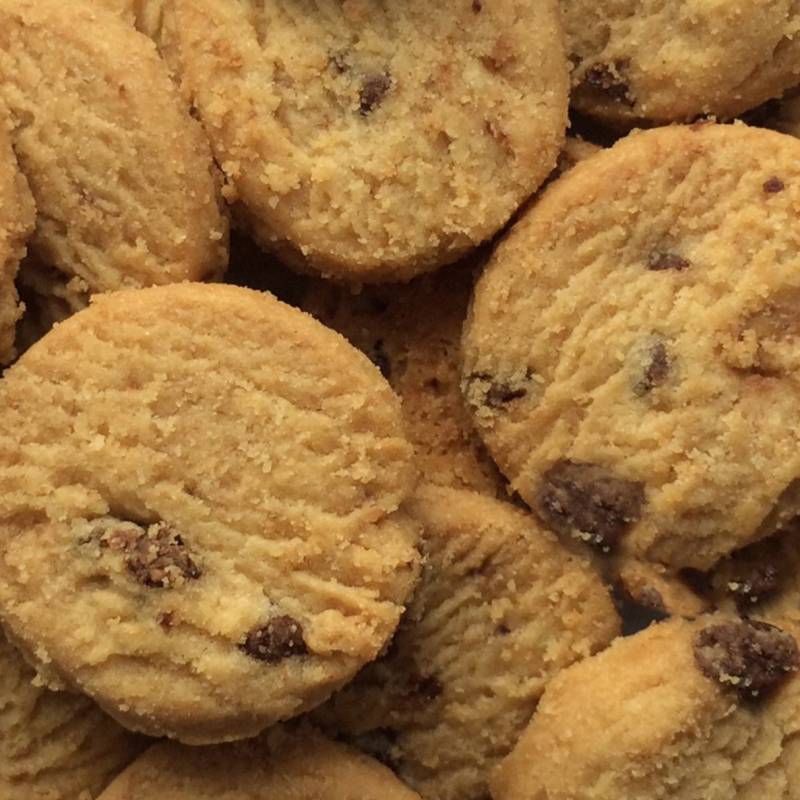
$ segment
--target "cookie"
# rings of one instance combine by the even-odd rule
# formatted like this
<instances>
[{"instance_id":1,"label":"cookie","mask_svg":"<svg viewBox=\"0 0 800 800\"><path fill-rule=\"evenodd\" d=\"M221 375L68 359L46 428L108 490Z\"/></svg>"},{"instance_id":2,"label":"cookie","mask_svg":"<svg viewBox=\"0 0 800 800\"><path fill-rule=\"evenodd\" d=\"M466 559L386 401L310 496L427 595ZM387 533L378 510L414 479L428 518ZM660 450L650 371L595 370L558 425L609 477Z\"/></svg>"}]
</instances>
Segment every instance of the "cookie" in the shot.
<instances>
[{"instance_id":1,"label":"cookie","mask_svg":"<svg viewBox=\"0 0 800 800\"><path fill-rule=\"evenodd\" d=\"M419 470L428 482L505 496L505 483L474 432L460 392L460 339L474 280L474 273L481 261L459 263L401 286L366 287L355 292L335 284L313 281L300 305L326 325L340 332L376 364L402 400L407 433L414 447Z\"/></svg>"},{"instance_id":2,"label":"cookie","mask_svg":"<svg viewBox=\"0 0 800 800\"><path fill-rule=\"evenodd\" d=\"M675 620L656 625L635 636L617 640L608 650L562 672L549 684L532 722L511 754L494 773L491 796L496 800L725 800L790 799L800 794L798 732L800 728L797 626L778 627L726 617L712 616L693 622Z\"/></svg>"},{"instance_id":3,"label":"cookie","mask_svg":"<svg viewBox=\"0 0 800 800\"><path fill-rule=\"evenodd\" d=\"M38 207L37 229L29 247L41 263L58 269L79 303L85 293L219 276L227 262L227 221L220 209L210 150L198 123L189 116L151 42L96 2L45 0L1 0L0 5L0 106L10 118L12 142Z\"/></svg>"},{"instance_id":4,"label":"cookie","mask_svg":"<svg viewBox=\"0 0 800 800\"><path fill-rule=\"evenodd\" d=\"M800 83L800 8L794 0L721 0L712 4L678 0L666 3L649 0L634 3L592 2L585 0L566 0L561 4L569 57L572 64L572 102L576 110L620 126L642 121L658 122L689 121L703 114L731 119Z\"/></svg>"},{"instance_id":5,"label":"cookie","mask_svg":"<svg viewBox=\"0 0 800 800\"><path fill-rule=\"evenodd\" d=\"M177 66L186 91L199 112L238 209L238 215L262 245L301 268L355 282L401 280L446 264L493 236L552 170L565 135L568 79L556 0L475 2L464 0L436 7L422 0L387 5L370 0L295 4L274 0L177 0L166 8L174 17L159 26L160 47Z\"/></svg>"},{"instance_id":6,"label":"cookie","mask_svg":"<svg viewBox=\"0 0 800 800\"><path fill-rule=\"evenodd\" d=\"M481 437L511 484L550 529L629 556L678 568L708 569L724 555L771 534L800 510L791 488L800 475L800 435L792 423L800 394L794 375L800 362L800 330L794 322L800 305L800 223L800 142L791 137L741 124L667 127L633 135L576 167L552 185L498 247L478 283L465 329L462 387Z\"/></svg>"},{"instance_id":7,"label":"cookie","mask_svg":"<svg viewBox=\"0 0 800 800\"><path fill-rule=\"evenodd\" d=\"M0 366L9 363L14 357L15 326L22 313L15 282L20 260L25 252L25 242L33 230L35 209L27 183L18 168L17 162L5 132L0 124Z\"/></svg>"},{"instance_id":8,"label":"cookie","mask_svg":"<svg viewBox=\"0 0 800 800\"><path fill-rule=\"evenodd\" d=\"M53 693L34 683L35 674L0 633L0 794L4 800L75 800L88 796L95 797L143 748L143 741L123 730L86 698L66 693Z\"/></svg>"},{"instance_id":9,"label":"cookie","mask_svg":"<svg viewBox=\"0 0 800 800\"><path fill-rule=\"evenodd\" d=\"M372 363L331 330L268 295L234 287L194 283L97 295L91 307L64 321L23 355L0 383L0 481L0 615L45 680L84 691L124 725L146 733L201 743L246 737L321 702L377 654L394 631L418 572L417 525L397 509L413 486L412 450L403 435L399 402Z\"/></svg>"},{"instance_id":10,"label":"cookie","mask_svg":"<svg viewBox=\"0 0 800 800\"><path fill-rule=\"evenodd\" d=\"M172 743L157 744L120 775L98 800L125 800L153 798L168 800L217 800L221 798L263 800L419 800L419 796L406 787L385 767L364 755L328 740L306 725L300 728L275 728L259 739L233 744L202 748L191 748Z\"/></svg>"},{"instance_id":11,"label":"cookie","mask_svg":"<svg viewBox=\"0 0 800 800\"><path fill-rule=\"evenodd\" d=\"M417 491L408 509L423 524L425 565L421 582L388 652L314 714L324 727L379 756L424 797L439 800L476 800L487 797L487 779L492 768L510 751L532 714L548 681L565 667L606 647L619 632L619 621L607 589L587 561L570 554L531 517L511 505L471 492L427 485Z\"/></svg>"}]
</instances>

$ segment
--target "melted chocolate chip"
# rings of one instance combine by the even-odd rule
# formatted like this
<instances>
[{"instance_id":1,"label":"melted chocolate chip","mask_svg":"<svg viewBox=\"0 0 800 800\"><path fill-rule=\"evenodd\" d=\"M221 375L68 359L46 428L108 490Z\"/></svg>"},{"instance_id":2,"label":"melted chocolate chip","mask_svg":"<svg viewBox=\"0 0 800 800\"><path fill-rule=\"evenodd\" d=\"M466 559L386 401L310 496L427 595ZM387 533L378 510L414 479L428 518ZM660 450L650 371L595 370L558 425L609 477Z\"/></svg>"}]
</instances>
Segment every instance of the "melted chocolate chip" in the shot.
<instances>
[{"instance_id":1,"label":"melted chocolate chip","mask_svg":"<svg viewBox=\"0 0 800 800\"><path fill-rule=\"evenodd\" d=\"M477 14L481 12L483 7L481 0L473 0L471 7L473 12Z\"/></svg>"},{"instance_id":2,"label":"melted chocolate chip","mask_svg":"<svg viewBox=\"0 0 800 800\"><path fill-rule=\"evenodd\" d=\"M500 623L495 629L495 634L499 636L506 636L511 633L511 629L506 624Z\"/></svg>"},{"instance_id":3,"label":"melted chocolate chip","mask_svg":"<svg viewBox=\"0 0 800 800\"><path fill-rule=\"evenodd\" d=\"M640 518L645 499L644 483L618 478L608 467L565 459L556 462L543 476L536 495L536 509L545 524L562 534L574 536L604 549L612 548L632 524Z\"/></svg>"},{"instance_id":4,"label":"melted chocolate chip","mask_svg":"<svg viewBox=\"0 0 800 800\"><path fill-rule=\"evenodd\" d=\"M687 268L691 265L689 261L676 253L660 251L653 251L648 258L648 269L652 271L660 271L673 270L680 271Z\"/></svg>"},{"instance_id":5,"label":"melted chocolate chip","mask_svg":"<svg viewBox=\"0 0 800 800\"><path fill-rule=\"evenodd\" d=\"M272 619L264 625L249 631L243 643L239 646L241 650L254 659L270 663L275 663L290 657L308 654L307 646L303 637L303 630L301 624L291 616L283 615Z\"/></svg>"},{"instance_id":6,"label":"melted chocolate chip","mask_svg":"<svg viewBox=\"0 0 800 800\"><path fill-rule=\"evenodd\" d=\"M641 397L646 395L666 381L670 372L670 361L665 343L659 339L655 339L646 353L646 359L641 376L633 388L635 394Z\"/></svg>"},{"instance_id":7,"label":"melted chocolate chip","mask_svg":"<svg viewBox=\"0 0 800 800\"><path fill-rule=\"evenodd\" d=\"M794 637L777 627L764 622L748 620L737 620L709 626L699 631L694 638L694 654L696 662L703 674L723 685L734 688L743 694L755 697L769 690L785 679L789 672L797 671L800 661L800 654Z\"/></svg>"},{"instance_id":8,"label":"melted chocolate chip","mask_svg":"<svg viewBox=\"0 0 800 800\"><path fill-rule=\"evenodd\" d=\"M391 362L388 354L385 349L384 342L382 339L377 339L374 344L370 355L370 359L378 368L385 379L388 380L391 378Z\"/></svg>"},{"instance_id":9,"label":"melted chocolate chip","mask_svg":"<svg viewBox=\"0 0 800 800\"><path fill-rule=\"evenodd\" d=\"M755 563L747 565L742 563L737 573L728 582L728 590L735 598L740 611L746 611L749 606L753 605L774 594L780 588L781 576L780 571L777 565L768 563Z\"/></svg>"},{"instance_id":10,"label":"melted chocolate chip","mask_svg":"<svg viewBox=\"0 0 800 800\"><path fill-rule=\"evenodd\" d=\"M362 86L359 98L359 109L361 114L365 116L372 112L381 102L391 87L391 78L385 74L367 76Z\"/></svg>"},{"instance_id":11,"label":"melted chocolate chip","mask_svg":"<svg viewBox=\"0 0 800 800\"><path fill-rule=\"evenodd\" d=\"M106 529L100 540L101 547L123 552L127 569L137 582L151 588L173 588L188 580L196 580L201 576L202 572L193 559L187 546L181 536L165 523L161 522L145 528L131 523L123 527Z\"/></svg>"},{"instance_id":12,"label":"melted chocolate chip","mask_svg":"<svg viewBox=\"0 0 800 800\"><path fill-rule=\"evenodd\" d=\"M631 92L629 84L622 76L627 65L622 62L616 62L612 65L604 64L595 64L588 69L583 78L583 85L589 88L600 92L614 101L632 107L636 104Z\"/></svg>"},{"instance_id":13,"label":"melted chocolate chip","mask_svg":"<svg viewBox=\"0 0 800 800\"><path fill-rule=\"evenodd\" d=\"M780 178L773 176L766 181L763 185L763 191L768 194L773 194L781 192L785 189L785 184Z\"/></svg>"}]
</instances>

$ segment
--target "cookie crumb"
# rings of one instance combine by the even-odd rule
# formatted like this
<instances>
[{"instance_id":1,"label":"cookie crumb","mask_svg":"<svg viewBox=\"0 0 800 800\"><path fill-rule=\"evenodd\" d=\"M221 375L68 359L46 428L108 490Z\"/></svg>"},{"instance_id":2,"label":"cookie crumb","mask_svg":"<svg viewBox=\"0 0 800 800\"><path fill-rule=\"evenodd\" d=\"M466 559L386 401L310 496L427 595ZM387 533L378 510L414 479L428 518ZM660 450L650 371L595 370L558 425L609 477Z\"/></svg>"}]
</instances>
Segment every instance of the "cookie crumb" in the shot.
<instances>
[{"instance_id":1,"label":"cookie crumb","mask_svg":"<svg viewBox=\"0 0 800 800\"><path fill-rule=\"evenodd\" d=\"M391 79L387 74L371 75L366 78L362 86L359 98L359 109L361 114L365 116L372 112L383 100L391 87Z\"/></svg>"},{"instance_id":2,"label":"cookie crumb","mask_svg":"<svg viewBox=\"0 0 800 800\"><path fill-rule=\"evenodd\" d=\"M298 621L287 615L282 615L272 619L264 625L253 629L248 633L243 643L239 645L241 650L254 659L270 663L275 663L290 657L308 654L308 650L304 639L302 626Z\"/></svg>"},{"instance_id":3,"label":"cookie crumb","mask_svg":"<svg viewBox=\"0 0 800 800\"><path fill-rule=\"evenodd\" d=\"M795 638L778 627L765 622L749 620L736 620L706 627L698 632L694 641L694 654L696 662L703 674L721 684L734 688L745 696L757 697L775 686L800 667L800 655Z\"/></svg>"},{"instance_id":4,"label":"cookie crumb","mask_svg":"<svg viewBox=\"0 0 800 800\"><path fill-rule=\"evenodd\" d=\"M554 464L543 476L536 496L536 509L543 522L561 534L570 535L606 550L613 547L632 524L639 520L645 500L644 483L619 478L608 468L600 465L563 459Z\"/></svg>"}]
</instances>

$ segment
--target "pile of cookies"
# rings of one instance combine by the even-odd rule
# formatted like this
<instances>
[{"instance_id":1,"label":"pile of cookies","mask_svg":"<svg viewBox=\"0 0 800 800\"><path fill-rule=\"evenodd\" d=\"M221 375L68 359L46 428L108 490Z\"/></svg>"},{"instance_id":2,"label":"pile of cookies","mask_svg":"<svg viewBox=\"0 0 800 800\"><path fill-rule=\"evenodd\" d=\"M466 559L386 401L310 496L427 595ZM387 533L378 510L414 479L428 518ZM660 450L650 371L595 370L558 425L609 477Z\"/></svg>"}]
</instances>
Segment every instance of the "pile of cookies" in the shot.
<instances>
[{"instance_id":1,"label":"pile of cookies","mask_svg":"<svg viewBox=\"0 0 800 800\"><path fill-rule=\"evenodd\" d=\"M800 35L800 5L785 0L590 2L579 0L405 0L0 0L0 362L0 797L4 800L656 800L789 800L800 797Z\"/></svg>"}]
</instances>

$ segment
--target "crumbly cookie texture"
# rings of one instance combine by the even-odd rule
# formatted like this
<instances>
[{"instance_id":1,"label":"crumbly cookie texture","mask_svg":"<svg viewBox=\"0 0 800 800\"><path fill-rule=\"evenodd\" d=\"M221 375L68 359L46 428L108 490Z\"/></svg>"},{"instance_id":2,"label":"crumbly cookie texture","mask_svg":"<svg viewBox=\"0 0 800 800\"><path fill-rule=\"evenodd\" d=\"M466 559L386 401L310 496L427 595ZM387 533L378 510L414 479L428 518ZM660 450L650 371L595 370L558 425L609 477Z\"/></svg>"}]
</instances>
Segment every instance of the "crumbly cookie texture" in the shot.
<instances>
[{"instance_id":1,"label":"crumbly cookie texture","mask_svg":"<svg viewBox=\"0 0 800 800\"><path fill-rule=\"evenodd\" d=\"M232 744L201 748L193 748L171 743L157 744L122 773L98 800L145 800L150 797L171 800L258 800L265 798L272 800L419 800L419 796L402 784L388 769L369 757L328 740L308 726L285 728L278 726L258 739Z\"/></svg>"},{"instance_id":2,"label":"crumbly cookie texture","mask_svg":"<svg viewBox=\"0 0 800 800\"><path fill-rule=\"evenodd\" d=\"M198 123L190 117L151 41L95 2L48 0L0 0L0 106L10 118L12 142L37 204L39 220L30 248L40 261L61 271L67 280L77 279L92 292L207 278L221 274L227 261L227 221L220 208L210 149Z\"/></svg>"},{"instance_id":3,"label":"crumbly cookie texture","mask_svg":"<svg viewBox=\"0 0 800 800\"><path fill-rule=\"evenodd\" d=\"M331 330L268 295L234 287L194 283L98 295L91 307L64 321L23 355L0 383L0 476L0 612L15 638L46 680L81 689L127 727L196 743L242 738L321 702L379 652L393 632L418 574L417 525L397 509L413 486L412 449L404 437L398 401L373 364Z\"/></svg>"},{"instance_id":4,"label":"crumbly cookie texture","mask_svg":"<svg viewBox=\"0 0 800 800\"><path fill-rule=\"evenodd\" d=\"M34 683L35 673L0 633L0 794L4 800L70 800L97 795L144 747L144 741L122 729L86 698L62 692L51 692Z\"/></svg>"},{"instance_id":5,"label":"crumbly cookie texture","mask_svg":"<svg viewBox=\"0 0 800 800\"><path fill-rule=\"evenodd\" d=\"M609 122L629 125L642 120L655 122L688 121L702 114L733 118L800 83L800 4L795 0L718 0L712 3L699 3L686 0L665 3L658 0L631 2L565 0L561 4L569 57L572 64L572 102L576 109Z\"/></svg>"},{"instance_id":6,"label":"crumbly cookie texture","mask_svg":"<svg viewBox=\"0 0 800 800\"><path fill-rule=\"evenodd\" d=\"M547 527L601 547L672 566L707 569L725 554L776 532L800 510L796 485L800 472L800 440L793 420L800 393L795 376L800 362L797 316L800 305L800 225L800 141L782 134L745 125L672 126L633 135L576 167L554 183L499 245L477 285L465 330L462 386L478 430L498 466Z\"/></svg>"},{"instance_id":7,"label":"crumbly cookie texture","mask_svg":"<svg viewBox=\"0 0 800 800\"><path fill-rule=\"evenodd\" d=\"M496 233L552 170L565 136L568 78L556 0L496 0L490 3L465 0L435 6L421 0L386 5L372 0L291 3L280 0L176 0L166 8L175 19L159 24L160 47L177 69L211 139L215 154L231 185L241 216L261 243L297 265L353 282L402 280L452 261Z\"/></svg>"},{"instance_id":8,"label":"crumbly cookie texture","mask_svg":"<svg viewBox=\"0 0 800 800\"><path fill-rule=\"evenodd\" d=\"M440 800L476 800L487 796L489 772L511 749L530 718L548 681L565 667L606 647L619 632L620 622L606 587L587 561L569 553L531 517L511 505L471 492L427 485L417 491L408 509L423 524L424 575L399 629L387 652L314 714L326 728L380 757L425 798Z\"/></svg>"},{"instance_id":9,"label":"crumbly cookie texture","mask_svg":"<svg viewBox=\"0 0 800 800\"><path fill-rule=\"evenodd\" d=\"M346 287L320 281L311 283L301 303L302 307L328 326L340 332L376 364L402 400L403 415L421 473L427 482L505 496L505 482L477 437L460 393L460 344L462 328L474 281L474 271L485 257L445 268L432 275L421 276L406 285L366 287L353 292Z\"/></svg>"},{"instance_id":10,"label":"crumbly cookie texture","mask_svg":"<svg viewBox=\"0 0 800 800\"><path fill-rule=\"evenodd\" d=\"M9 363L15 355L15 326L22 313L15 281L21 259L25 252L25 243L34 228L35 208L27 183L19 170L16 159L5 131L0 123L0 366Z\"/></svg>"},{"instance_id":11,"label":"crumbly cookie texture","mask_svg":"<svg viewBox=\"0 0 800 800\"><path fill-rule=\"evenodd\" d=\"M497 800L695 800L759 800L792 800L800 791L798 732L800 728L800 685L797 640L800 629L788 622L780 627L715 614L695 621L674 620L653 626L635 636L617 640L608 650L562 672L549 684L532 722L511 754L494 773L491 796Z\"/></svg>"}]
</instances>

